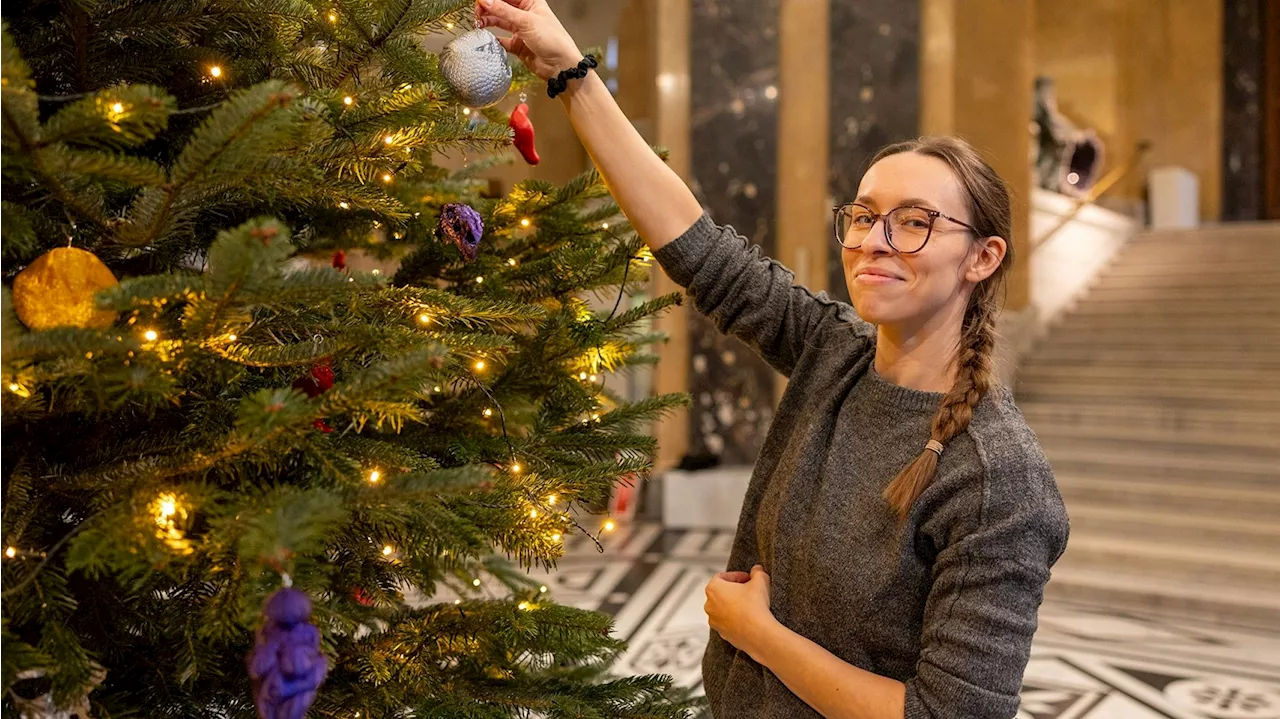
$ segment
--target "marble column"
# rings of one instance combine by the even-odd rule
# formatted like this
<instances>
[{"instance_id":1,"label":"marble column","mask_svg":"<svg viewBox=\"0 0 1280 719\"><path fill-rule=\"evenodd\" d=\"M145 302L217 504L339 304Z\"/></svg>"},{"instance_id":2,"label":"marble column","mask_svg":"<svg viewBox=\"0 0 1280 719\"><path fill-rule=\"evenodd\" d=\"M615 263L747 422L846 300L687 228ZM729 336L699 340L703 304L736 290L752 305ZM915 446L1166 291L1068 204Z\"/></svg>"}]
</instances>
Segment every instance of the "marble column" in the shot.
<instances>
[{"instance_id":1,"label":"marble column","mask_svg":"<svg viewBox=\"0 0 1280 719\"><path fill-rule=\"evenodd\" d=\"M856 198L858 183L875 153L886 145L918 136L920 123L919 46L921 35L920 2L896 0L831 1L829 24L829 135L828 186L833 205ZM828 239L828 292L845 301L850 300L840 259L840 246ZM826 231L830 239L830 216Z\"/></svg>"},{"instance_id":2,"label":"marble column","mask_svg":"<svg viewBox=\"0 0 1280 719\"><path fill-rule=\"evenodd\" d=\"M778 20L781 0L693 0L690 37L690 111L693 188L716 222L732 225L768 253L775 252L779 43ZM720 455L723 464L753 463L773 415L774 371L736 339L719 334L709 320L694 313L690 318L691 369L689 389L694 398L690 452Z\"/></svg>"},{"instance_id":3,"label":"marble column","mask_svg":"<svg viewBox=\"0 0 1280 719\"><path fill-rule=\"evenodd\" d=\"M1222 217L1223 221L1263 219L1263 96L1264 72L1262 35L1264 0L1225 0L1223 22L1223 120Z\"/></svg>"}]
</instances>

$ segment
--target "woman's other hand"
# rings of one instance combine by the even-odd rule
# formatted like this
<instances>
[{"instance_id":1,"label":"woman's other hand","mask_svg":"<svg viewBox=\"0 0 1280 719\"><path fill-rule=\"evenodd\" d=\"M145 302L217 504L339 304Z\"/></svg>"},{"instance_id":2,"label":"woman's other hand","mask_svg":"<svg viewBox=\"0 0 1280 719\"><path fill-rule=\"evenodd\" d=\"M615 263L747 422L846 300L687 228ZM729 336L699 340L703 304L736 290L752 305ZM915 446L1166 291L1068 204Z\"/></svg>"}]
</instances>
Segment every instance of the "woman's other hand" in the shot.
<instances>
[{"instance_id":1,"label":"woman's other hand","mask_svg":"<svg viewBox=\"0 0 1280 719\"><path fill-rule=\"evenodd\" d=\"M711 579L705 590L707 598L704 608L707 614L711 628L729 643L755 657L759 640L765 630L776 621L770 610L770 578L761 565L755 565L749 574L741 571L720 573Z\"/></svg>"}]
</instances>

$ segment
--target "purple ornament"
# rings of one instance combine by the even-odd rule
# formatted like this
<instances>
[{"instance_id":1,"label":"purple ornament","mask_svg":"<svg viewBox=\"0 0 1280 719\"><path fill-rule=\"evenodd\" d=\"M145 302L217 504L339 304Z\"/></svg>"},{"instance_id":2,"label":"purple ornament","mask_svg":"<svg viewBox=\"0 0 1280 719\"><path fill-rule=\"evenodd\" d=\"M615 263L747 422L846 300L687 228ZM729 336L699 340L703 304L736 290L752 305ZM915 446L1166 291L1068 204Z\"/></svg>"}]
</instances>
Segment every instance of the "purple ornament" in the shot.
<instances>
[{"instance_id":1,"label":"purple ornament","mask_svg":"<svg viewBox=\"0 0 1280 719\"><path fill-rule=\"evenodd\" d=\"M465 204L451 203L443 206L437 229L458 247L467 261L476 259L478 245L483 234L483 222L478 212Z\"/></svg>"},{"instance_id":2,"label":"purple ornament","mask_svg":"<svg viewBox=\"0 0 1280 719\"><path fill-rule=\"evenodd\" d=\"M288 587L279 590L269 597L264 608L266 620L256 636L256 642L248 660L248 667L254 690L255 705L261 719L303 719L327 673L328 659L320 652L320 633L315 625L308 623L311 612L311 602L305 593Z\"/></svg>"}]
</instances>

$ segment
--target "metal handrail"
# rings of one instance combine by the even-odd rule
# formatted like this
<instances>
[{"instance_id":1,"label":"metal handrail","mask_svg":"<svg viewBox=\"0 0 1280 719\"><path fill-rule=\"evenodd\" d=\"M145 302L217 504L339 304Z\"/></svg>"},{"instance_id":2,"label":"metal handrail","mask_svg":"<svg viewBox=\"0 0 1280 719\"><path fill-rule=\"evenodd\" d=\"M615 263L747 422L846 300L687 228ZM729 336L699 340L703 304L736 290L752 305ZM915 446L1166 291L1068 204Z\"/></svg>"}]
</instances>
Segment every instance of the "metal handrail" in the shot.
<instances>
[{"instance_id":1,"label":"metal handrail","mask_svg":"<svg viewBox=\"0 0 1280 719\"><path fill-rule=\"evenodd\" d=\"M1151 147L1151 142L1145 140L1136 144L1134 152L1126 162L1114 168L1107 173L1083 196L1075 199L1075 205L1070 212L1063 216L1057 224L1042 235L1032 239L1031 249L1035 249L1047 241L1075 218L1084 207L1093 203L1106 192L1138 166Z\"/></svg>"}]
</instances>

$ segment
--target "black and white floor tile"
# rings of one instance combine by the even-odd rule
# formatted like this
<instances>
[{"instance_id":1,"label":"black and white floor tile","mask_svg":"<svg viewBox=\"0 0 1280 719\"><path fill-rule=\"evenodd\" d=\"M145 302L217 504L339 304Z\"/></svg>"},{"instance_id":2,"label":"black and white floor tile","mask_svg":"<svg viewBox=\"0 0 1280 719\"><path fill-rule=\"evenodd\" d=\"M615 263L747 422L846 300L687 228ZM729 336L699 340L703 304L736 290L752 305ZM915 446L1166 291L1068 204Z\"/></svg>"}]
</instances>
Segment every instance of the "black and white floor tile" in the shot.
<instances>
[{"instance_id":1,"label":"black and white floor tile","mask_svg":"<svg viewBox=\"0 0 1280 719\"><path fill-rule=\"evenodd\" d=\"M1025 676L1019 719L1280 719L1280 632L1203 623L1190 619L1135 614L1093 606L1048 602L1041 608L1039 629ZM602 537L603 554L587 536L569 538L565 556L554 573L534 572L558 603L607 612L615 617L615 634L630 644L616 670L621 674L669 673L679 685L700 687L701 660L709 630L703 609L705 584L725 567L733 532L706 530L666 530L655 524L636 524Z\"/></svg>"}]
</instances>

